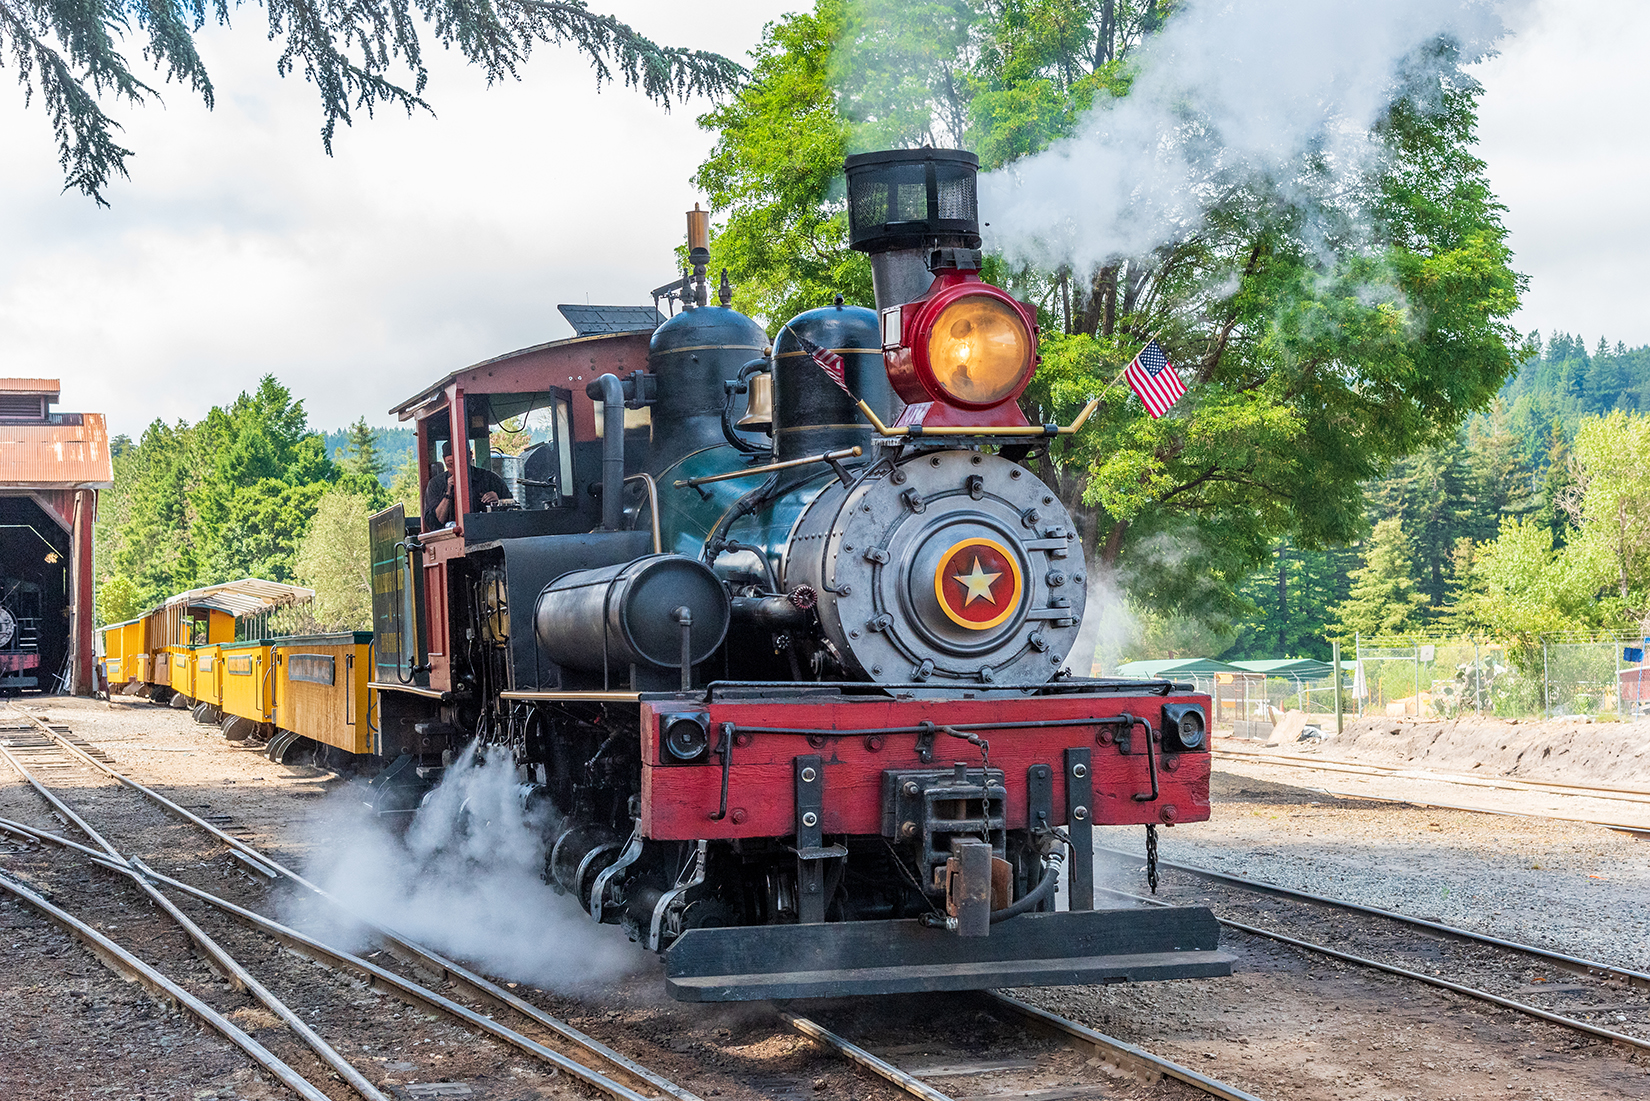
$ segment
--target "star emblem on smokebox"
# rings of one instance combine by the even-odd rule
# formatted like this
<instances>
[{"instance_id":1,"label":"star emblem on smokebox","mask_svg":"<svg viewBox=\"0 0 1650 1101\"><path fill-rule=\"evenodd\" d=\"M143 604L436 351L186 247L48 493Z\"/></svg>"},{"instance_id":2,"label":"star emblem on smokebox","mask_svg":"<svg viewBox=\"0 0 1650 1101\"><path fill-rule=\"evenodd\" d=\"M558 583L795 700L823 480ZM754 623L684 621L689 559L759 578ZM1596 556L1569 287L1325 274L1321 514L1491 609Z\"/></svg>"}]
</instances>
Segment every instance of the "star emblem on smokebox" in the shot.
<instances>
[{"instance_id":1,"label":"star emblem on smokebox","mask_svg":"<svg viewBox=\"0 0 1650 1101\"><path fill-rule=\"evenodd\" d=\"M941 613L950 624L972 631L988 630L1003 624L1019 611L1024 593L1024 580L1019 557L1002 542L988 537L976 536L956 541L939 556L932 579L933 594Z\"/></svg>"},{"instance_id":2,"label":"star emblem on smokebox","mask_svg":"<svg viewBox=\"0 0 1650 1101\"><path fill-rule=\"evenodd\" d=\"M964 603L965 608L981 597L993 604L997 603L992 591L993 583L1002 576L1001 571L989 572L983 570L980 557L976 555L973 560L973 567L970 573L953 575L953 579L965 586L967 593Z\"/></svg>"}]
</instances>

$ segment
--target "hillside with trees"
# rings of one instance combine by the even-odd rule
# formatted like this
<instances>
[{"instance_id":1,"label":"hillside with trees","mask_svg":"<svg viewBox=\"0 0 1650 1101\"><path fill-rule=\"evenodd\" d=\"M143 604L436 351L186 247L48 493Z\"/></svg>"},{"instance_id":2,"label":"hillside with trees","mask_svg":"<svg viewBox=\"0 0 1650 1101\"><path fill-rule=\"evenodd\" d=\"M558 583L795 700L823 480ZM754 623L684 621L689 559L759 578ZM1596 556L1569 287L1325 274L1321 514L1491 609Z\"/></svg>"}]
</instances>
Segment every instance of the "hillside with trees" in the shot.
<instances>
[{"instance_id":1,"label":"hillside with trees","mask_svg":"<svg viewBox=\"0 0 1650 1101\"><path fill-rule=\"evenodd\" d=\"M1239 619L1229 659L1300 655L1328 658L1330 637L1480 632L1515 641L1563 631L1633 631L1649 628L1650 596L1643 589L1634 544L1633 516L1650 508L1650 482L1638 477L1637 466L1650 419L1650 345L1632 349L1600 339L1592 354L1580 338L1556 332L1545 342L1532 335L1535 350L1486 411L1475 415L1453 435L1398 460L1365 486L1367 536L1347 547L1305 552L1284 540L1274 547L1272 563L1250 576L1239 593L1258 610ZM1371 595L1377 592L1393 603L1382 611Z\"/></svg>"},{"instance_id":2,"label":"hillside with trees","mask_svg":"<svg viewBox=\"0 0 1650 1101\"><path fill-rule=\"evenodd\" d=\"M379 478L385 471L373 431L358 421L348 451L330 457L323 436L309 428L303 404L272 376L264 377L255 391L239 395L228 407L214 407L196 424L153 422L137 442L123 436L111 441L115 485L103 494L95 532L97 609L101 622L117 622L141 613L179 591L248 576L317 587L316 627L367 626L371 619L360 600L346 595L365 584L365 577L339 582L335 561L365 561L366 517L392 499Z\"/></svg>"}]
</instances>

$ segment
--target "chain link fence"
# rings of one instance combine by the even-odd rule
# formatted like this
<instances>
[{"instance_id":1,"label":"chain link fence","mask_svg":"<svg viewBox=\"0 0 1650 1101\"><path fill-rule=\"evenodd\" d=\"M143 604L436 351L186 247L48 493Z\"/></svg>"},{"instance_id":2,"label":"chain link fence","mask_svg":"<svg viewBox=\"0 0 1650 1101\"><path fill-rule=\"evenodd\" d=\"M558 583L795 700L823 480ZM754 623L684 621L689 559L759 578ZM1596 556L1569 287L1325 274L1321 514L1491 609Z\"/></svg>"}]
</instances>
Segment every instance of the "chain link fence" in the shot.
<instances>
[{"instance_id":1,"label":"chain link fence","mask_svg":"<svg viewBox=\"0 0 1650 1101\"><path fill-rule=\"evenodd\" d=\"M1628 661L1624 655L1642 657L1642 643L1636 635L1549 635L1523 645L1476 638L1444 637L1356 640L1348 711L1361 715L1449 718L1466 712L1507 717L1554 717L1638 713L1640 680L1650 679L1642 660Z\"/></svg>"},{"instance_id":2,"label":"chain link fence","mask_svg":"<svg viewBox=\"0 0 1650 1101\"><path fill-rule=\"evenodd\" d=\"M1265 737L1285 712L1296 710L1306 713L1308 722L1333 729L1335 709L1335 679L1332 672L1322 676L1282 675L1243 672L1217 674L1211 678L1215 727L1241 737ZM1343 676L1343 707L1350 705L1350 697L1345 695L1349 681Z\"/></svg>"}]
</instances>

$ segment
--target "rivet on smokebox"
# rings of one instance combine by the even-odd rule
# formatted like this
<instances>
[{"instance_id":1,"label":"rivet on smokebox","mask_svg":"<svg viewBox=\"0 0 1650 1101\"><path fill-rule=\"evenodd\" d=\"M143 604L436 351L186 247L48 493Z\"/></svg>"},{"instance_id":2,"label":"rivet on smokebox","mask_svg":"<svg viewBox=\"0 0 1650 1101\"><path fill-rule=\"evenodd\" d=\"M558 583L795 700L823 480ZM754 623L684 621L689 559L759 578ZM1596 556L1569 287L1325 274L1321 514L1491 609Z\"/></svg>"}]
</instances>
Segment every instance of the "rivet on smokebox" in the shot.
<instances>
[{"instance_id":1,"label":"rivet on smokebox","mask_svg":"<svg viewBox=\"0 0 1650 1101\"><path fill-rule=\"evenodd\" d=\"M1160 810L1159 815L1160 819L1167 825L1173 825L1178 817L1177 810L1173 804L1163 806Z\"/></svg>"}]
</instances>

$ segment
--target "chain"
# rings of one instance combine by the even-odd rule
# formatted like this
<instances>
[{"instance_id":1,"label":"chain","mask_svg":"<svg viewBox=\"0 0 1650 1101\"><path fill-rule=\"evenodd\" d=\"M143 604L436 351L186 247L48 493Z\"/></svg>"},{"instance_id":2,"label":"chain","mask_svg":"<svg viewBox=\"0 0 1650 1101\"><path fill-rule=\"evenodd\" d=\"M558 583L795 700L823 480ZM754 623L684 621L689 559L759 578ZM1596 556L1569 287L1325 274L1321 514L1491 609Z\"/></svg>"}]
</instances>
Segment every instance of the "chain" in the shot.
<instances>
[{"instance_id":1,"label":"chain","mask_svg":"<svg viewBox=\"0 0 1650 1101\"><path fill-rule=\"evenodd\" d=\"M1157 828L1155 824L1146 824L1146 833L1147 880L1153 895L1156 895L1159 883L1157 866L1158 856L1158 841Z\"/></svg>"}]
</instances>

